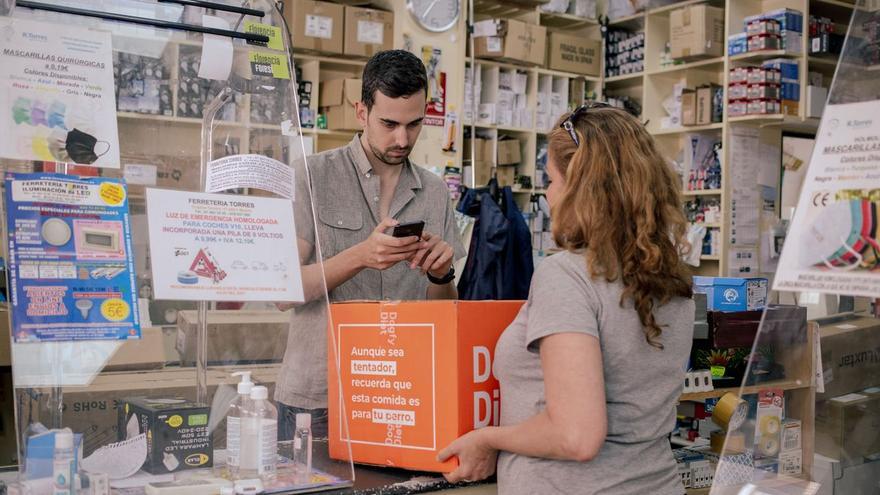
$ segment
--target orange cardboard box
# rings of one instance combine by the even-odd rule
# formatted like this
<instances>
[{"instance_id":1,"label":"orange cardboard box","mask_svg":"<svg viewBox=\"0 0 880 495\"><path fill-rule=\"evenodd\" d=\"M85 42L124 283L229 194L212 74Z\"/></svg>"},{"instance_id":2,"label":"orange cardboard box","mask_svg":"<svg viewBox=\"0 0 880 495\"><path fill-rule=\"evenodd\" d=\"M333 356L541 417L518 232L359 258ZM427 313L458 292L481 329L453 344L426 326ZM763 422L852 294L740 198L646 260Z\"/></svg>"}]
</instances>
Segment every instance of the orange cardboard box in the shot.
<instances>
[{"instance_id":1,"label":"orange cardboard box","mask_svg":"<svg viewBox=\"0 0 880 495\"><path fill-rule=\"evenodd\" d=\"M348 460L348 438L351 442L351 454L353 462L425 471L446 472L455 469L456 461L436 462L436 454L461 435L473 429L498 423L500 407L499 386L492 373L492 361L497 340L519 311L524 301L426 301L422 302L376 302L340 303L331 305L332 324L336 331L329 334L330 363L339 357L339 375L334 366L329 366L329 443L331 458ZM343 413L348 420L348 428L343 422Z\"/></svg>"}]
</instances>

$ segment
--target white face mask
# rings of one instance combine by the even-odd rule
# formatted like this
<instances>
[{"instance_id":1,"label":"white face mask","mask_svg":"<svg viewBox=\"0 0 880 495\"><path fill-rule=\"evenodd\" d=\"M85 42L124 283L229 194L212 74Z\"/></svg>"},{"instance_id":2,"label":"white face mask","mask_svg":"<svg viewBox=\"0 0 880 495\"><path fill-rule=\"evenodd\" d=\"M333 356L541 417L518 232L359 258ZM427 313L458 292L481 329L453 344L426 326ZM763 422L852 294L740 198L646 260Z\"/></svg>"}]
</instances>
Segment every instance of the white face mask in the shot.
<instances>
[{"instance_id":1,"label":"white face mask","mask_svg":"<svg viewBox=\"0 0 880 495\"><path fill-rule=\"evenodd\" d=\"M816 265L830 265L830 261L841 250L841 246L848 246L848 240L853 231L853 216L850 201L836 201L822 209L814 218L812 224L802 235L800 242L801 246L800 253L800 265L806 267L812 267ZM858 222L858 229L861 230L861 222Z\"/></svg>"}]
</instances>

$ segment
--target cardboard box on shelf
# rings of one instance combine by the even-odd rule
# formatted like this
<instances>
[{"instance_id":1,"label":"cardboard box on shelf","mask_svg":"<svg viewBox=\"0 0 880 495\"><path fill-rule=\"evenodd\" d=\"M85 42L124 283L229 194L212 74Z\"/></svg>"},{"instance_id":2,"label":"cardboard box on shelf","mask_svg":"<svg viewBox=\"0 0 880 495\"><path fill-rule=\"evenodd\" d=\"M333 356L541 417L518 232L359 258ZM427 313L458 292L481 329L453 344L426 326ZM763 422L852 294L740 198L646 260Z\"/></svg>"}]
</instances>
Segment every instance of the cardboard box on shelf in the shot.
<instances>
[{"instance_id":1,"label":"cardboard box on shelf","mask_svg":"<svg viewBox=\"0 0 880 495\"><path fill-rule=\"evenodd\" d=\"M394 12L350 6L345 6L345 20L344 55L351 55L369 57L380 51L392 49L394 45Z\"/></svg>"},{"instance_id":2,"label":"cardboard box on shelf","mask_svg":"<svg viewBox=\"0 0 880 495\"><path fill-rule=\"evenodd\" d=\"M464 144L463 155L464 160L472 160L472 152L471 148L473 147L473 160L477 162L487 162L492 160L492 152L491 148L492 144L492 140L479 138L474 139L466 139Z\"/></svg>"},{"instance_id":3,"label":"cardboard box on shelf","mask_svg":"<svg viewBox=\"0 0 880 495\"><path fill-rule=\"evenodd\" d=\"M360 79L347 79L335 79L322 82L320 90L320 106L326 115L327 129L334 130L360 130L361 126L357 118L355 110L355 103L360 100L362 83Z\"/></svg>"},{"instance_id":4,"label":"cardboard box on shelf","mask_svg":"<svg viewBox=\"0 0 880 495\"><path fill-rule=\"evenodd\" d=\"M273 311L221 310L208 311L208 364L255 363L281 362L286 347L290 322L290 312ZM196 359L197 311L179 311L178 316L178 328L177 349L182 365L193 365Z\"/></svg>"},{"instance_id":5,"label":"cardboard box on shelf","mask_svg":"<svg viewBox=\"0 0 880 495\"><path fill-rule=\"evenodd\" d=\"M781 111L784 115L795 116L795 117L799 115L800 107L800 102L792 100L785 99L781 101Z\"/></svg>"},{"instance_id":6,"label":"cardboard box on shelf","mask_svg":"<svg viewBox=\"0 0 880 495\"><path fill-rule=\"evenodd\" d=\"M496 178L500 187L505 187L509 186L512 187L515 185L516 173L516 166L500 166L495 169Z\"/></svg>"},{"instance_id":7,"label":"cardboard box on shelf","mask_svg":"<svg viewBox=\"0 0 880 495\"><path fill-rule=\"evenodd\" d=\"M671 56L675 58L708 57L718 57L723 55L724 43L724 9L705 5L695 5L675 10L670 15L670 42Z\"/></svg>"},{"instance_id":8,"label":"cardboard box on shelf","mask_svg":"<svg viewBox=\"0 0 880 495\"><path fill-rule=\"evenodd\" d=\"M492 177L492 163L487 161L481 162L479 161L474 164L475 187L483 186L488 184Z\"/></svg>"},{"instance_id":9,"label":"cardboard box on shelf","mask_svg":"<svg viewBox=\"0 0 880 495\"><path fill-rule=\"evenodd\" d=\"M195 368L166 368L162 370L124 372L98 374L88 386L63 388L63 426L71 428L75 432L84 434L84 457L100 447L118 440L118 411L124 399L135 396L159 398L181 398L194 401L196 392L196 381ZM271 398L280 365L239 365L211 368L208 373L209 397L213 397L214 393L221 384L230 392L234 391L236 380L229 375L234 371L251 371L254 383L269 387ZM48 414L48 390L36 389L17 389L18 402L34 413L32 419L47 424L48 418L41 415ZM215 446L222 448L225 444L225 422L219 422L213 432Z\"/></svg>"},{"instance_id":10,"label":"cardboard box on shelf","mask_svg":"<svg viewBox=\"0 0 880 495\"><path fill-rule=\"evenodd\" d=\"M303 50L312 50L326 53L343 54L344 28L344 5L321 1L305 0L284 0L284 17L292 32L291 41L293 48Z\"/></svg>"},{"instance_id":11,"label":"cardboard box on shelf","mask_svg":"<svg viewBox=\"0 0 880 495\"><path fill-rule=\"evenodd\" d=\"M543 66L545 61L547 36L545 27L510 19L495 19L479 22L475 24L474 44L475 56L481 58L489 58L504 59L534 65Z\"/></svg>"},{"instance_id":12,"label":"cardboard box on shelf","mask_svg":"<svg viewBox=\"0 0 880 495\"><path fill-rule=\"evenodd\" d=\"M824 393L816 393L817 401L859 391L871 387L880 386L880 361L876 357L877 349L880 349L880 320L867 316L826 325L820 322L820 343L824 384Z\"/></svg>"},{"instance_id":13,"label":"cardboard box on shelf","mask_svg":"<svg viewBox=\"0 0 880 495\"><path fill-rule=\"evenodd\" d=\"M714 111L715 92L718 90L719 86L715 85L707 85L696 89L696 125L708 125L715 121L713 117L717 112Z\"/></svg>"},{"instance_id":14,"label":"cardboard box on shelf","mask_svg":"<svg viewBox=\"0 0 880 495\"><path fill-rule=\"evenodd\" d=\"M858 393L849 393L829 400L817 402L815 418L815 448L816 452L830 458L839 460L844 467L864 463L865 457L880 454L880 437L877 433L880 429L880 398Z\"/></svg>"},{"instance_id":15,"label":"cardboard box on shelf","mask_svg":"<svg viewBox=\"0 0 880 495\"><path fill-rule=\"evenodd\" d=\"M520 140L516 139L506 139L497 141L497 165L501 166L506 165L515 165L520 163L522 159L520 143Z\"/></svg>"},{"instance_id":16,"label":"cardboard box on shelf","mask_svg":"<svg viewBox=\"0 0 880 495\"><path fill-rule=\"evenodd\" d=\"M519 311L523 301L429 301L425 302L381 302L339 303L330 305L334 332L328 332L329 362L339 359L341 376L337 376L335 366L329 366L329 445L331 458L349 459L349 444L345 441L350 437L351 458L354 462L433 472L447 472L455 467L454 462L438 463L435 458L438 452L458 437L473 429L495 424L499 406L498 383L492 375L492 360L497 339ZM341 428L343 410L348 416L348 432Z\"/></svg>"},{"instance_id":17,"label":"cardboard box on shelf","mask_svg":"<svg viewBox=\"0 0 880 495\"><path fill-rule=\"evenodd\" d=\"M696 115L697 111L696 96L696 92L692 89L685 89L682 91L681 102L681 124L685 126L696 125Z\"/></svg>"},{"instance_id":18,"label":"cardboard box on shelf","mask_svg":"<svg viewBox=\"0 0 880 495\"><path fill-rule=\"evenodd\" d=\"M694 292L707 295L707 308L712 311L747 311L760 310L766 305L768 292L768 280L763 278L711 277L701 276L694 276Z\"/></svg>"},{"instance_id":19,"label":"cardboard box on shelf","mask_svg":"<svg viewBox=\"0 0 880 495\"><path fill-rule=\"evenodd\" d=\"M820 118L822 115L828 95L828 89L823 87L810 85L806 89L806 117L811 118Z\"/></svg>"},{"instance_id":20,"label":"cardboard box on shelf","mask_svg":"<svg viewBox=\"0 0 880 495\"><path fill-rule=\"evenodd\" d=\"M548 64L550 69L590 76L598 76L600 71L600 59L602 52L600 41L588 39L582 36L574 36L557 32L549 33L548 42Z\"/></svg>"}]
</instances>

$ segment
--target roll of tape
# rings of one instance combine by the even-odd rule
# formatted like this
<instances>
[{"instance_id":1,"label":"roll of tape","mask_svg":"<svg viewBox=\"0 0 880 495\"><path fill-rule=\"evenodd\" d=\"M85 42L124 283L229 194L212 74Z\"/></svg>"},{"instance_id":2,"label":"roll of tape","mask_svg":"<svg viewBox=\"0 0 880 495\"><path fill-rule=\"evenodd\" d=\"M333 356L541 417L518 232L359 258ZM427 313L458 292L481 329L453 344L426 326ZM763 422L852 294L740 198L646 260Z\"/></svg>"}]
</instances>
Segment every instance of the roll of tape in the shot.
<instances>
[{"instance_id":1,"label":"roll of tape","mask_svg":"<svg viewBox=\"0 0 880 495\"><path fill-rule=\"evenodd\" d=\"M728 392L721 397L715 406L712 415L712 421L725 430L730 431L734 431L740 428L746 419L748 411L747 403L732 393Z\"/></svg>"},{"instance_id":2,"label":"roll of tape","mask_svg":"<svg viewBox=\"0 0 880 495\"><path fill-rule=\"evenodd\" d=\"M780 443L778 439L774 436L763 436L759 443L759 447L761 454L768 457L772 457L776 456L779 452L780 448Z\"/></svg>"},{"instance_id":3,"label":"roll of tape","mask_svg":"<svg viewBox=\"0 0 880 495\"><path fill-rule=\"evenodd\" d=\"M776 416L765 416L761 418L759 427L762 435L777 435L781 429L781 420Z\"/></svg>"}]
</instances>

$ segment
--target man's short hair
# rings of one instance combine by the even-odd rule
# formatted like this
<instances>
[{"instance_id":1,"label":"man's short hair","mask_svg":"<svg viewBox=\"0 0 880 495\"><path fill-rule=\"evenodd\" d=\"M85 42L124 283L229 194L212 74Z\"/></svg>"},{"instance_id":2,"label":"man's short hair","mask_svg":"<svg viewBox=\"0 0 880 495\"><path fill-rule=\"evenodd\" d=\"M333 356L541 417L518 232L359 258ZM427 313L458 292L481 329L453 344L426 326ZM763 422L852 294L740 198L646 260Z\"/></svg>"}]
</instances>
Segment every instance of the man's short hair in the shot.
<instances>
[{"instance_id":1,"label":"man's short hair","mask_svg":"<svg viewBox=\"0 0 880 495\"><path fill-rule=\"evenodd\" d=\"M369 111L374 104L376 91L380 91L384 95L391 98L408 97L422 90L427 96L427 76L425 67L422 61L410 52L403 50L389 50L376 53L369 59L364 68L362 78L362 93L361 100Z\"/></svg>"}]
</instances>

